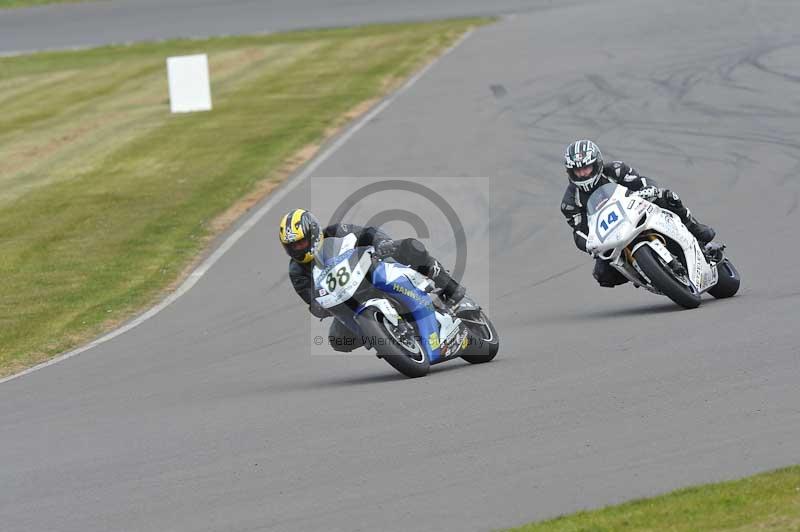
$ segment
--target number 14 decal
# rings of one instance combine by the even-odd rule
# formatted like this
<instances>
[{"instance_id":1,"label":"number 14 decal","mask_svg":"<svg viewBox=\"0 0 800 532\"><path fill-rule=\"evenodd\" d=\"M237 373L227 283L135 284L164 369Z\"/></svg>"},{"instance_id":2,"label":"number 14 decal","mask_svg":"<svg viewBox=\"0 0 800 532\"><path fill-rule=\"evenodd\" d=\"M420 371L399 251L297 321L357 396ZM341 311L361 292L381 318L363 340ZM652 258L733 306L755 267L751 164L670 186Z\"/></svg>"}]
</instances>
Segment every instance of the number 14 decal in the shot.
<instances>
[{"instance_id":1,"label":"number 14 decal","mask_svg":"<svg viewBox=\"0 0 800 532\"><path fill-rule=\"evenodd\" d=\"M620 219L615 211L611 211L608 215L607 220L601 221L600 226L604 231L607 231L611 225Z\"/></svg>"}]
</instances>

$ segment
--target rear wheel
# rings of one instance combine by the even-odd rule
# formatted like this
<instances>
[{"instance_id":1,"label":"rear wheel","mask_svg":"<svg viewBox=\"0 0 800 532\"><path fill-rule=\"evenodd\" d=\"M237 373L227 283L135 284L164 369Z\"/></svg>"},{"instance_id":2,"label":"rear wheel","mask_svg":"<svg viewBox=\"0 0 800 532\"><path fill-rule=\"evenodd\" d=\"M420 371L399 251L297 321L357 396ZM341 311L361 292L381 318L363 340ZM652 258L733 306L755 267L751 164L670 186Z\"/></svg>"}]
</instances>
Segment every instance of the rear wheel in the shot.
<instances>
[{"instance_id":1,"label":"rear wheel","mask_svg":"<svg viewBox=\"0 0 800 532\"><path fill-rule=\"evenodd\" d=\"M376 350L379 357L383 359L398 371L407 377L414 378L425 376L429 372L430 364L427 353L422 347L417 339L415 330L408 324L402 321L396 326L390 322L376 309L368 306L359 319L359 323L363 334L367 339L367 345L371 344Z\"/></svg>"},{"instance_id":2,"label":"rear wheel","mask_svg":"<svg viewBox=\"0 0 800 532\"><path fill-rule=\"evenodd\" d=\"M716 265L719 276L718 282L715 286L708 290L709 294L716 298L726 298L731 297L737 293L739 289L741 280L738 272L734 265L726 258Z\"/></svg>"},{"instance_id":3,"label":"rear wheel","mask_svg":"<svg viewBox=\"0 0 800 532\"><path fill-rule=\"evenodd\" d=\"M461 356L465 361L474 364L485 363L490 361L497 355L499 348L499 337L494 326L482 310L462 313L458 316L466 325L469 331L470 337L470 344L467 349L468 353Z\"/></svg>"},{"instance_id":4,"label":"rear wheel","mask_svg":"<svg viewBox=\"0 0 800 532\"><path fill-rule=\"evenodd\" d=\"M680 306L689 309L699 307L701 296L689 280L687 275L678 274L667 264L647 245L643 245L634 253L634 257L641 269L656 288Z\"/></svg>"}]
</instances>

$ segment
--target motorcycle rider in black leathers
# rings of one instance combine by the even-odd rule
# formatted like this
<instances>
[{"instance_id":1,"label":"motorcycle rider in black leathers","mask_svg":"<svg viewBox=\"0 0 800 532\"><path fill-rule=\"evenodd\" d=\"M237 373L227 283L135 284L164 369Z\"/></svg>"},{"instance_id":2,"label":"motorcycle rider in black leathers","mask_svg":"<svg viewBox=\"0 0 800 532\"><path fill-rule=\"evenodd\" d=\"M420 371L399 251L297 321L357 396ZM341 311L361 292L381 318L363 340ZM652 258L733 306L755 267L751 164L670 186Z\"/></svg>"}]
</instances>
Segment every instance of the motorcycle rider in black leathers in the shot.
<instances>
[{"instance_id":1,"label":"motorcycle rider in black leathers","mask_svg":"<svg viewBox=\"0 0 800 532\"><path fill-rule=\"evenodd\" d=\"M313 274L312 276L314 253L320 248L324 237L344 237L352 232L357 238L356 247L369 246L375 247L377 258L391 258L412 268L431 279L449 304L455 304L465 296L465 290L427 250L420 240L412 238L395 240L377 227L365 227L349 224L335 224L321 229L319 221L311 212L303 209L293 209L282 217L279 228L279 239L286 253L290 256L289 269L289 278L296 292L309 307L310 313L319 318L327 317L329 313L315 300ZM331 347L336 351L348 352L362 346L365 342L335 318L329 330L329 339Z\"/></svg>"},{"instance_id":2,"label":"motorcycle rider in black leathers","mask_svg":"<svg viewBox=\"0 0 800 532\"><path fill-rule=\"evenodd\" d=\"M602 185L612 182L638 192L642 197L678 215L687 228L703 246L714 239L715 231L710 227L700 223L695 219L677 194L669 190L660 188L653 179L640 175L635 169L620 160L604 164L601 152L592 140L578 140L569 145L564 154L566 171L569 183L561 203L561 210L573 231L574 240L577 247L585 253L588 230L586 203L593 191ZM626 283L627 279L606 261L596 258L594 267L593 276L602 287L611 287Z\"/></svg>"}]
</instances>

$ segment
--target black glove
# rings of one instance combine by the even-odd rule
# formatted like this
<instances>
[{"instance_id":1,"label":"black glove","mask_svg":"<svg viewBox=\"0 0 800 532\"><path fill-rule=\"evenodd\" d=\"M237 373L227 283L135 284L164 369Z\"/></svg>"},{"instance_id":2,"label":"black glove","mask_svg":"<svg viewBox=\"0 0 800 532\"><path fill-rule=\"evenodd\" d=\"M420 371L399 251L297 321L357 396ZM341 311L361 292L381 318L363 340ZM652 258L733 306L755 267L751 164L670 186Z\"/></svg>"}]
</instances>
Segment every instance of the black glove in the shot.
<instances>
[{"instance_id":1,"label":"black glove","mask_svg":"<svg viewBox=\"0 0 800 532\"><path fill-rule=\"evenodd\" d=\"M329 316L328 310L320 305L316 300L312 300L309 306L309 312L316 317L322 319Z\"/></svg>"},{"instance_id":2,"label":"black glove","mask_svg":"<svg viewBox=\"0 0 800 532\"><path fill-rule=\"evenodd\" d=\"M649 201L653 201L662 198L662 191L660 188L653 186L649 186L641 189L642 190L637 191L637 195L642 198Z\"/></svg>"},{"instance_id":3,"label":"black glove","mask_svg":"<svg viewBox=\"0 0 800 532\"><path fill-rule=\"evenodd\" d=\"M675 210L683 208L682 200L676 193L668 189L662 189L662 193L661 197L664 199L664 203L672 210Z\"/></svg>"},{"instance_id":4,"label":"black glove","mask_svg":"<svg viewBox=\"0 0 800 532\"><path fill-rule=\"evenodd\" d=\"M374 256L378 259L382 259L396 255L399 245L393 240L384 240L379 242L375 246L375 254Z\"/></svg>"}]
</instances>

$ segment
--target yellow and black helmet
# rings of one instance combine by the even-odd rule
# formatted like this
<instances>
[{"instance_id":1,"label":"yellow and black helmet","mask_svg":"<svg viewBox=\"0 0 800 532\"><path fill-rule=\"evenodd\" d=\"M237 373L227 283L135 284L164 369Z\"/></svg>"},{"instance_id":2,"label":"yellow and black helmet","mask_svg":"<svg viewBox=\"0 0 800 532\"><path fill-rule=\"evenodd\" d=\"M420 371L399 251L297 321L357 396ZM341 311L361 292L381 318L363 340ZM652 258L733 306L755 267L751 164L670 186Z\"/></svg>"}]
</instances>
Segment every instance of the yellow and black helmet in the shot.
<instances>
[{"instance_id":1,"label":"yellow and black helmet","mask_svg":"<svg viewBox=\"0 0 800 532\"><path fill-rule=\"evenodd\" d=\"M314 254L321 244L323 236L319 221L312 213L303 209L293 209L281 218L279 229L279 237L282 245L287 254L294 260L301 263L308 263L313 260Z\"/></svg>"}]
</instances>

